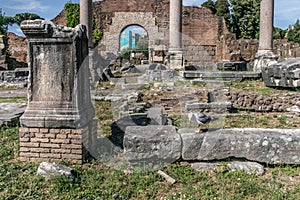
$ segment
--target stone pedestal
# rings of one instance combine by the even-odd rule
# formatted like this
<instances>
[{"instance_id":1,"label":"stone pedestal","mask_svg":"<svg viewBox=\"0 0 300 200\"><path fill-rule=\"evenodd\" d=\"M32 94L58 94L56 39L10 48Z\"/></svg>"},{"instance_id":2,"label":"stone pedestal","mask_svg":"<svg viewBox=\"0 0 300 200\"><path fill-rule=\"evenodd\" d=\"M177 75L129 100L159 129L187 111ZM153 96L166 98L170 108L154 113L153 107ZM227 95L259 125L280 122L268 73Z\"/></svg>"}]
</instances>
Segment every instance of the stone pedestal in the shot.
<instances>
[{"instance_id":1,"label":"stone pedestal","mask_svg":"<svg viewBox=\"0 0 300 200\"><path fill-rule=\"evenodd\" d=\"M254 64L254 68L253 68L255 72L261 72L263 67L267 67L273 64L277 64L278 57L272 52L273 46L273 30L274 0L261 0L260 7L260 28L259 43L259 47L258 51L255 56Z\"/></svg>"},{"instance_id":2,"label":"stone pedestal","mask_svg":"<svg viewBox=\"0 0 300 200\"><path fill-rule=\"evenodd\" d=\"M184 65L183 51L169 51L169 65L170 69L174 70L175 69L183 69Z\"/></svg>"},{"instance_id":3,"label":"stone pedestal","mask_svg":"<svg viewBox=\"0 0 300 200\"><path fill-rule=\"evenodd\" d=\"M95 114L90 95L90 88L88 58L88 44L85 26L79 25L75 28L70 28L58 27L49 21L39 20L29 20L21 23L21 29L28 38L29 54L29 64L28 105L23 115L20 119L21 128L20 131L20 139L21 145L20 154L20 158L24 160L34 158L38 158L43 161L48 161L53 159L52 154L56 152L61 152L54 158L64 160L69 158L76 163L83 160L83 138L87 137L91 139L95 134L90 131L95 130L93 121ZM35 149L25 149L26 146L34 148ZM73 137L76 137L77 141L72 141ZM61 155L65 152L66 156Z\"/></svg>"},{"instance_id":4,"label":"stone pedestal","mask_svg":"<svg viewBox=\"0 0 300 200\"><path fill-rule=\"evenodd\" d=\"M278 56L274 54L271 50L258 50L258 51L255 55L253 71L256 72L262 72L262 69L277 63L278 61Z\"/></svg>"}]
</instances>

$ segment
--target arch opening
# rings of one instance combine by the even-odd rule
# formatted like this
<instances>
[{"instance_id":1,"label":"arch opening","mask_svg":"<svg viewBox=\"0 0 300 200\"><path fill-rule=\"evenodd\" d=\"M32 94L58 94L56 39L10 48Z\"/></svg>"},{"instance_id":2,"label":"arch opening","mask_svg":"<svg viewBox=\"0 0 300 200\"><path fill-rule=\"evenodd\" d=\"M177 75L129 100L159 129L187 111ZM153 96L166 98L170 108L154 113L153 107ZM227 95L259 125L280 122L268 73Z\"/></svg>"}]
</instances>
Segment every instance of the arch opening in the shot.
<instances>
[{"instance_id":1,"label":"arch opening","mask_svg":"<svg viewBox=\"0 0 300 200\"><path fill-rule=\"evenodd\" d=\"M119 50L121 53L122 57L124 60L134 64L141 64L145 61L149 61L149 37L147 32L146 29L139 25L129 25L122 30L120 34L119 41Z\"/></svg>"}]
</instances>

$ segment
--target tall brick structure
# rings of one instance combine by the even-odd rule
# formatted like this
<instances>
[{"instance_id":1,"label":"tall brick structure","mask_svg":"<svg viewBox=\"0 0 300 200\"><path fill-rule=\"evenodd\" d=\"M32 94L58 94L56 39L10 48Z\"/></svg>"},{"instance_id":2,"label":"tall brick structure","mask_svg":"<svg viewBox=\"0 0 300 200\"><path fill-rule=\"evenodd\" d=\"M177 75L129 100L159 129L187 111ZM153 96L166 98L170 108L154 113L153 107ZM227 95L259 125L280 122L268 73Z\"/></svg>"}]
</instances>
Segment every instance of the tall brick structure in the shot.
<instances>
[{"instance_id":1,"label":"tall brick structure","mask_svg":"<svg viewBox=\"0 0 300 200\"><path fill-rule=\"evenodd\" d=\"M84 149L93 147L93 141L95 141L96 131L96 123L94 119L95 114L90 95L90 90L88 60L88 45L85 26L80 25L73 29L58 27L49 21L37 20L22 21L21 28L28 39L29 55L29 65L30 71L29 75L28 98L28 105L20 120L21 127L19 131L20 137L20 159L26 161L48 161L67 160L71 162L80 164L84 160L86 153Z\"/></svg>"},{"instance_id":2,"label":"tall brick structure","mask_svg":"<svg viewBox=\"0 0 300 200\"><path fill-rule=\"evenodd\" d=\"M167 52L169 48L169 36L170 0L151 0L147 1L133 0L121 0L117 1L113 0L104 0L102 1L93 2L93 13L95 21L100 30L104 33L101 43L100 52L106 61L103 65L107 66L110 62L116 58L116 54L119 50L119 38L122 31L127 27L131 25L140 25L147 31L149 38L149 49L151 49L153 55L161 55L161 52ZM215 52L216 48L216 42L223 33L228 33L224 19L220 17L213 15L209 9L205 8L201 8L194 6L183 6L182 13L182 48L185 55L185 64L202 66L211 65L216 61L216 56Z\"/></svg>"}]
</instances>

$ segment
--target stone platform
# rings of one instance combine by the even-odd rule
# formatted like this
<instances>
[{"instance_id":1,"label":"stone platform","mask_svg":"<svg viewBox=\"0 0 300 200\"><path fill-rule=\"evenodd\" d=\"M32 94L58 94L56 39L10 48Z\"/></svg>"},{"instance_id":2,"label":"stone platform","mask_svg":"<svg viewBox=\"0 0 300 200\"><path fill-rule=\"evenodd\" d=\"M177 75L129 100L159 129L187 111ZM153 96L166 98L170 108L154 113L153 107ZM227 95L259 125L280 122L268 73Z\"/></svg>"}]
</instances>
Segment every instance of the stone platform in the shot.
<instances>
[{"instance_id":1,"label":"stone platform","mask_svg":"<svg viewBox=\"0 0 300 200\"><path fill-rule=\"evenodd\" d=\"M184 78L194 78L213 79L218 79L229 80L234 82L238 82L243 80L244 79L258 79L262 77L261 74L262 73L250 72L221 72L213 71L215 72L199 71L182 71L184 72L180 72L180 76Z\"/></svg>"}]
</instances>

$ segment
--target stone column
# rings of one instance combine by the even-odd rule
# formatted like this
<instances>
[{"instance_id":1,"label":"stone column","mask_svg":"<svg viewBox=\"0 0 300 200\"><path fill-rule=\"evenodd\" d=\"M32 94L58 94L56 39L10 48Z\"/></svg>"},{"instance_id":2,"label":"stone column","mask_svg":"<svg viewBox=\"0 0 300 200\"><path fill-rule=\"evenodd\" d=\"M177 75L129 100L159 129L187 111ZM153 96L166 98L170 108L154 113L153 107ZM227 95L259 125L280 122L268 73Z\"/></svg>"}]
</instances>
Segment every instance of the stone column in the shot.
<instances>
[{"instance_id":1,"label":"stone column","mask_svg":"<svg viewBox=\"0 0 300 200\"><path fill-rule=\"evenodd\" d=\"M255 56L254 67L254 71L259 72L261 72L263 67L266 67L277 62L278 56L275 56L273 52L273 35L274 5L274 0L261 0L260 7L260 27L259 44L259 48L257 53Z\"/></svg>"},{"instance_id":2,"label":"stone column","mask_svg":"<svg viewBox=\"0 0 300 200\"><path fill-rule=\"evenodd\" d=\"M92 31L92 18L93 14L92 7L92 0L80 0L80 24L82 24L86 26L87 32L88 41L89 51L89 65L91 76L91 78L94 84L93 85L99 81L99 78L97 74L97 70L96 68L97 64L95 62L95 58L97 55L97 49L94 49Z\"/></svg>"},{"instance_id":3,"label":"stone column","mask_svg":"<svg viewBox=\"0 0 300 200\"><path fill-rule=\"evenodd\" d=\"M86 26L87 30L87 35L89 42L89 46L91 49L92 45L92 0L80 0L80 24L82 24Z\"/></svg>"},{"instance_id":4,"label":"stone column","mask_svg":"<svg viewBox=\"0 0 300 200\"><path fill-rule=\"evenodd\" d=\"M169 33L169 51L168 51L170 58L170 62L169 64L171 69L182 69L183 65L183 61L182 40L182 0L170 0L170 12Z\"/></svg>"},{"instance_id":5,"label":"stone column","mask_svg":"<svg viewBox=\"0 0 300 200\"><path fill-rule=\"evenodd\" d=\"M26 109L20 120L21 127L19 131L20 135L20 159L24 161L51 161L68 160L71 162L80 164L83 161L88 144L92 145L95 136L96 124L94 119L95 113L91 100L90 91L89 71L87 59L88 53L88 44L85 26L79 25L74 28L62 28L57 26L50 21L38 20L29 20L21 22L21 28L28 40L29 69L28 98L28 104Z\"/></svg>"}]
</instances>

